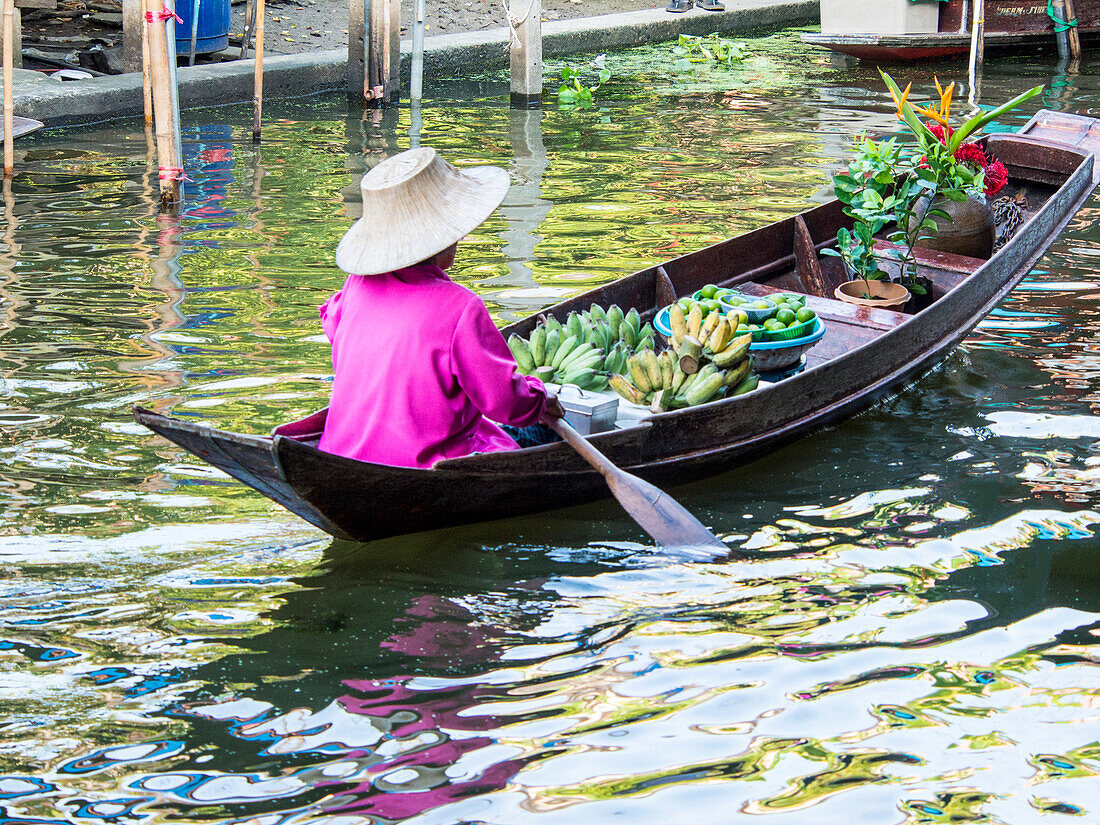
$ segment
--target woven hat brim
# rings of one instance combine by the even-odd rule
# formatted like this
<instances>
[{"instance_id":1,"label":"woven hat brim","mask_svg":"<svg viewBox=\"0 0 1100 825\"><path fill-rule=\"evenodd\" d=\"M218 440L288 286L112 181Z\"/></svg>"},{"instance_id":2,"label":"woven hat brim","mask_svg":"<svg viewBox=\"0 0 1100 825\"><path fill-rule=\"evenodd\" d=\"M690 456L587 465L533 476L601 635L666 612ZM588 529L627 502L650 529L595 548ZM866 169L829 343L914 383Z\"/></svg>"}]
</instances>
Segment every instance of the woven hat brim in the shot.
<instances>
[{"instance_id":1,"label":"woven hat brim","mask_svg":"<svg viewBox=\"0 0 1100 825\"><path fill-rule=\"evenodd\" d=\"M401 203L390 214L380 215L364 214L347 232L338 244L336 255L337 266L347 274L378 275L418 263L455 244L483 223L505 198L510 184L508 173L500 167L485 166L459 170L453 177L448 197L427 203Z\"/></svg>"}]
</instances>

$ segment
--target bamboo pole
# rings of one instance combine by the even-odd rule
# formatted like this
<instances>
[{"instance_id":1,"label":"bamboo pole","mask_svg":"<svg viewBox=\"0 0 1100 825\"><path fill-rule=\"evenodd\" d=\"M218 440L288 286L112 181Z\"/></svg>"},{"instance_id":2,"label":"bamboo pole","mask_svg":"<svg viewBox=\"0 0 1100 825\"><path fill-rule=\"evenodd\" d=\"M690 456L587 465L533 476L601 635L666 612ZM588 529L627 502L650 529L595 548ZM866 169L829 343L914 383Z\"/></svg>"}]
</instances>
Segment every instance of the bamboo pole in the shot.
<instances>
[{"instance_id":1,"label":"bamboo pole","mask_svg":"<svg viewBox=\"0 0 1100 825\"><path fill-rule=\"evenodd\" d=\"M157 19L158 15L154 11L149 22L150 62L152 91L156 129L156 139L159 171L160 207L162 212L173 212L180 202L180 179L182 172L177 162L178 148L175 114L170 87L169 61L175 57L169 55L165 23Z\"/></svg>"},{"instance_id":2,"label":"bamboo pole","mask_svg":"<svg viewBox=\"0 0 1100 825\"><path fill-rule=\"evenodd\" d=\"M1078 26L1074 25L1069 29L1068 36L1071 59L1077 61L1081 59L1082 51ZM1067 20L1072 21L1076 21L1076 15L1074 7L1074 0L1064 0L1064 6Z\"/></svg>"},{"instance_id":3,"label":"bamboo pole","mask_svg":"<svg viewBox=\"0 0 1100 825\"><path fill-rule=\"evenodd\" d=\"M14 143L13 128L14 124L13 105L13 87L14 75L13 52L14 22L14 0L3 0L3 129L4 151L4 179L12 178L14 171Z\"/></svg>"},{"instance_id":4,"label":"bamboo pole","mask_svg":"<svg viewBox=\"0 0 1100 825\"><path fill-rule=\"evenodd\" d=\"M149 32L150 24L146 19L149 8L148 0L140 0L141 46L143 102L144 124L146 131L151 130L153 123L153 113L152 90L150 70L150 51Z\"/></svg>"},{"instance_id":5,"label":"bamboo pole","mask_svg":"<svg viewBox=\"0 0 1100 825\"><path fill-rule=\"evenodd\" d=\"M412 34L412 47L410 81L410 102L419 103L423 93L423 69L425 26L425 0L415 0L414 7L414 24Z\"/></svg>"},{"instance_id":6,"label":"bamboo pole","mask_svg":"<svg viewBox=\"0 0 1100 825\"><path fill-rule=\"evenodd\" d=\"M981 86L984 61L984 44L985 4L984 0L974 0L974 6L970 57L969 76L970 90L969 101L972 106L977 107L981 96Z\"/></svg>"},{"instance_id":7,"label":"bamboo pole","mask_svg":"<svg viewBox=\"0 0 1100 825\"><path fill-rule=\"evenodd\" d=\"M261 127L263 79L264 30L265 8L265 0L254 0L256 12L255 37L256 37L254 67L254 89L252 134L254 141L259 141L261 137Z\"/></svg>"},{"instance_id":8,"label":"bamboo pole","mask_svg":"<svg viewBox=\"0 0 1100 825\"><path fill-rule=\"evenodd\" d=\"M193 0L191 10L191 27L189 48L188 65L193 67L195 59L197 40L197 33L199 20L200 0Z\"/></svg>"}]
</instances>

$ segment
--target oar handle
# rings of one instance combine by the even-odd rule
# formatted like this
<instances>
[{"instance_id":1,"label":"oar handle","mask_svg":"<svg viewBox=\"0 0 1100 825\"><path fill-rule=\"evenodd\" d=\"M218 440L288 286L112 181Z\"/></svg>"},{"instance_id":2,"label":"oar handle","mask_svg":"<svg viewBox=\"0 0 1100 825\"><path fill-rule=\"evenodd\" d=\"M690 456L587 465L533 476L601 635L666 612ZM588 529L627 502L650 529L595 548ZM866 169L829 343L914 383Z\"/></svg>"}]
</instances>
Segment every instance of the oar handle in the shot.
<instances>
[{"instance_id":1,"label":"oar handle","mask_svg":"<svg viewBox=\"0 0 1100 825\"><path fill-rule=\"evenodd\" d=\"M563 418L548 419L547 424L553 430L594 468L606 477L610 474L617 474L620 470L616 466L582 436Z\"/></svg>"}]
</instances>

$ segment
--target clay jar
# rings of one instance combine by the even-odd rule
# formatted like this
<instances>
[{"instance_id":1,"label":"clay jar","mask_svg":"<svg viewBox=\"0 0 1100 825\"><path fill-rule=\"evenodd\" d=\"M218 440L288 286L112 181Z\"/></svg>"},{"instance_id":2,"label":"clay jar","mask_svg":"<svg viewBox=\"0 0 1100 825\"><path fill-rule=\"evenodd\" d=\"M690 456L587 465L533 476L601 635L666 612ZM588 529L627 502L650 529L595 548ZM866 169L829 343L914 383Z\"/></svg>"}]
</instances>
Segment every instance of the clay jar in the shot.
<instances>
[{"instance_id":1,"label":"clay jar","mask_svg":"<svg viewBox=\"0 0 1100 825\"><path fill-rule=\"evenodd\" d=\"M913 246L987 260L992 254L994 242L994 221L992 209L984 198L973 198L959 202L937 196L933 200L930 208L944 211L950 218L933 216L939 232L929 237L923 238ZM922 199L916 216L923 216L929 207L924 205L928 202Z\"/></svg>"}]
</instances>

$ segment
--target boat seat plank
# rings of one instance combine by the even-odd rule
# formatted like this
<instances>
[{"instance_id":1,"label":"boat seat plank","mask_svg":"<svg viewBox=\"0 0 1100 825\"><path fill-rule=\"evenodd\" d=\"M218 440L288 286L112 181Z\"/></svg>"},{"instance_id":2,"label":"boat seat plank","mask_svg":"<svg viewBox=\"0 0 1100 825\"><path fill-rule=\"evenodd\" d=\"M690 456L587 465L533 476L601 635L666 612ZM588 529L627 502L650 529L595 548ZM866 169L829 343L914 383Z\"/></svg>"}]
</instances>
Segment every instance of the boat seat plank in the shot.
<instances>
[{"instance_id":1,"label":"boat seat plank","mask_svg":"<svg viewBox=\"0 0 1100 825\"><path fill-rule=\"evenodd\" d=\"M1038 139L1058 144L1075 146L1082 151L1095 154L1100 153L1100 121L1093 120L1089 121L1067 118L1060 113L1048 111L1040 111L1018 134L1018 138Z\"/></svg>"},{"instance_id":2,"label":"boat seat plank","mask_svg":"<svg viewBox=\"0 0 1100 825\"><path fill-rule=\"evenodd\" d=\"M858 306L834 299L811 295L806 295L806 303L827 325L836 324L872 330L889 331L904 322L910 316L889 310ZM746 283L738 287L746 295L761 296L783 292L798 292L754 283Z\"/></svg>"}]
</instances>

